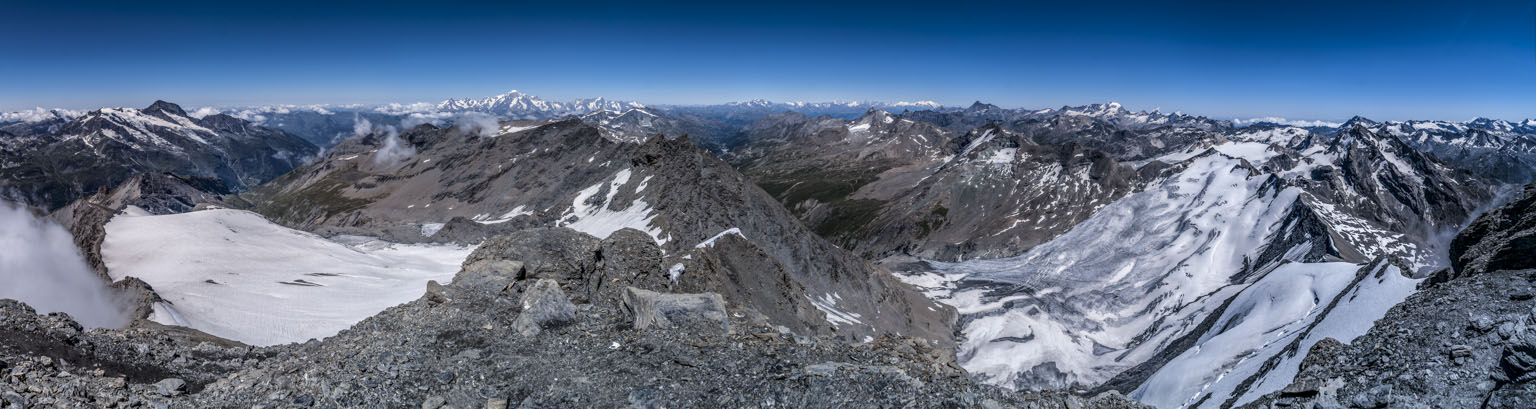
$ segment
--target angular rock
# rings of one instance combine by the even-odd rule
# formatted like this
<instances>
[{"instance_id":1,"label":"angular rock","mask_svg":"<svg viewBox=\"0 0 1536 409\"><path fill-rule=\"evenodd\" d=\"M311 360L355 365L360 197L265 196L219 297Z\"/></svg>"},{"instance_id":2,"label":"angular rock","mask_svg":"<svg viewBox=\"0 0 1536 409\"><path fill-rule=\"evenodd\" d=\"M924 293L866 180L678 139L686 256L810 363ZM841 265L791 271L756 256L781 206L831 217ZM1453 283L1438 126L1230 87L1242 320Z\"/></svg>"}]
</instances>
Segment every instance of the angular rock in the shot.
<instances>
[{"instance_id":1,"label":"angular rock","mask_svg":"<svg viewBox=\"0 0 1536 409\"><path fill-rule=\"evenodd\" d=\"M171 397L178 396L186 392L186 382L181 379L173 378L160 381L154 384L156 392L157 393L163 396Z\"/></svg>"},{"instance_id":2,"label":"angular rock","mask_svg":"<svg viewBox=\"0 0 1536 409\"><path fill-rule=\"evenodd\" d=\"M525 264L521 261L497 259L486 259L470 263L466 263L458 274L453 278L453 283L456 287L481 289L489 291L499 291L526 276Z\"/></svg>"},{"instance_id":3,"label":"angular rock","mask_svg":"<svg viewBox=\"0 0 1536 409\"><path fill-rule=\"evenodd\" d=\"M695 294L665 294L632 287L627 287L623 296L623 308L628 315L633 318L634 329L641 330L655 326L666 328L682 326L696 326L702 328L717 328L729 334L731 327L725 309L724 299L718 294L711 293Z\"/></svg>"},{"instance_id":4,"label":"angular rock","mask_svg":"<svg viewBox=\"0 0 1536 409\"><path fill-rule=\"evenodd\" d=\"M1391 385L1379 385L1367 391L1359 393L1352 398L1350 403L1354 407L1367 409L1384 408L1391 404L1391 395L1393 388Z\"/></svg>"},{"instance_id":5,"label":"angular rock","mask_svg":"<svg viewBox=\"0 0 1536 409\"><path fill-rule=\"evenodd\" d=\"M516 331L523 336L535 336L543 330L565 325L575 321L576 317L576 308L569 300L556 281L548 279L540 279L527 289L523 294L521 300L522 311L513 324Z\"/></svg>"},{"instance_id":6,"label":"angular rock","mask_svg":"<svg viewBox=\"0 0 1536 409\"><path fill-rule=\"evenodd\" d=\"M1528 323L1523 323L1516 326L1509 338L1505 341L1499 365L1504 374L1510 382L1521 383L1536 379L1536 330L1530 327Z\"/></svg>"}]
</instances>

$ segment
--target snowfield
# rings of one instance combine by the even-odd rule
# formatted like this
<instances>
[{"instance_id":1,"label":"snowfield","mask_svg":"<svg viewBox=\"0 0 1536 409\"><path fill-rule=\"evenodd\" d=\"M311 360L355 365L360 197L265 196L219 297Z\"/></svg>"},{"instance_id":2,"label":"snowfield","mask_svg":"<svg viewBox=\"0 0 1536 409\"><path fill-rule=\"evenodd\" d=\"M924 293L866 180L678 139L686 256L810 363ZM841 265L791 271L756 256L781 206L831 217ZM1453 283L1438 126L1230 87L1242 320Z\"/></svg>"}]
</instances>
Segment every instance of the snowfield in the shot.
<instances>
[{"instance_id":1,"label":"snowfield","mask_svg":"<svg viewBox=\"0 0 1536 409\"><path fill-rule=\"evenodd\" d=\"M130 211L111 219L101 251L114 280L130 276L141 278L169 303L156 305L155 322L191 327L218 336L263 346L325 338L385 309L421 297L428 279L449 283L473 248L449 245L402 245L361 237L339 237L334 240L276 225L257 214L238 210L218 209L179 214L154 216Z\"/></svg>"}]
</instances>

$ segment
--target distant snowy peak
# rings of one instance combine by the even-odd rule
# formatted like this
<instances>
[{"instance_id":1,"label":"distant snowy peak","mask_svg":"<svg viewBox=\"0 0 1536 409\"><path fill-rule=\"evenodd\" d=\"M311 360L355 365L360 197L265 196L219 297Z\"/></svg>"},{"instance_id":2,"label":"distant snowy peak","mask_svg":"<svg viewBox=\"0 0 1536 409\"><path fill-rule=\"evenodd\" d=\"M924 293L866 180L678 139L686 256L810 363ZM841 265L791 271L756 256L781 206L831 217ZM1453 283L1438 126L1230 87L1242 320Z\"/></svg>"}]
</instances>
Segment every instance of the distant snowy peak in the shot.
<instances>
[{"instance_id":1,"label":"distant snowy peak","mask_svg":"<svg viewBox=\"0 0 1536 409\"><path fill-rule=\"evenodd\" d=\"M776 102L763 99L752 99L754 100L731 102L722 105L725 107L740 108L774 109L786 111L840 109L936 109L944 107L940 103L928 100L918 101L902 101L891 103L876 101L847 101L813 102L796 101L782 102Z\"/></svg>"},{"instance_id":2,"label":"distant snowy peak","mask_svg":"<svg viewBox=\"0 0 1536 409\"><path fill-rule=\"evenodd\" d=\"M611 111L622 112L630 109L645 108L643 104L631 101L620 101L601 98L579 99L567 102L548 101L535 96L522 93L515 89L507 93L480 99L449 99L436 105L437 111L458 112L468 111L489 113L517 118L543 118L586 114L602 111Z\"/></svg>"},{"instance_id":3,"label":"distant snowy peak","mask_svg":"<svg viewBox=\"0 0 1536 409\"><path fill-rule=\"evenodd\" d=\"M1046 109L1030 112L1031 116L1044 118L1059 117L1086 117L1096 119L1120 129L1137 130L1165 127L1198 129L1212 131L1232 128L1232 122L1220 121L1201 116L1188 115L1178 112L1168 114L1162 113L1160 109L1154 109L1150 111L1130 111L1118 102L1109 102L1077 106L1064 106L1058 109Z\"/></svg>"},{"instance_id":4,"label":"distant snowy peak","mask_svg":"<svg viewBox=\"0 0 1536 409\"><path fill-rule=\"evenodd\" d=\"M210 139L218 137L218 133L200 124L177 105L163 101L157 101L145 109L119 108L104 108L86 113L64 127L62 131L65 140L78 139L92 147L100 146L103 141L110 140L122 143L137 150L156 149L178 152L186 148L189 142L204 145L209 144Z\"/></svg>"},{"instance_id":5,"label":"distant snowy peak","mask_svg":"<svg viewBox=\"0 0 1536 409\"><path fill-rule=\"evenodd\" d=\"M942 107L942 104L929 100L923 100L921 101L899 101L890 105L893 107L910 107L936 109Z\"/></svg>"},{"instance_id":6,"label":"distant snowy peak","mask_svg":"<svg viewBox=\"0 0 1536 409\"><path fill-rule=\"evenodd\" d=\"M1303 120L1274 116L1243 119L1232 119L1234 126L1242 127L1266 125L1277 126L1287 126L1309 128L1337 128L1343 125L1339 122L1332 122L1320 120Z\"/></svg>"},{"instance_id":7,"label":"distant snowy peak","mask_svg":"<svg viewBox=\"0 0 1536 409\"><path fill-rule=\"evenodd\" d=\"M1102 104L1092 104L1074 107L1070 106L1065 106L1060 109L1061 114L1098 117L1102 118L1111 116L1129 114L1130 112L1123 108L1121 104L1117 102L1109 102Z\"/></svg>"}]
</instances>

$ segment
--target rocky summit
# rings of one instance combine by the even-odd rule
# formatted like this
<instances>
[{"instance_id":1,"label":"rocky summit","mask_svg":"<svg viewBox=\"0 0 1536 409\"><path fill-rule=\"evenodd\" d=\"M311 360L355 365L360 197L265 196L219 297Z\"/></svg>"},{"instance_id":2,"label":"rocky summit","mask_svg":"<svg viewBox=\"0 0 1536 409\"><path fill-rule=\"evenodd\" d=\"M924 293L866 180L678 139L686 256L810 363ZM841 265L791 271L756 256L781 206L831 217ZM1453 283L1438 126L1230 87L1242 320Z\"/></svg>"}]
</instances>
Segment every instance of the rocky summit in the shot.
<instances>
[{"instance_id":1,"label":"rocky summit","mask_svg":"<svg viewBox=\"0 0 1536 409\"><path fill-rule=\"evenodd\" d=\"M914 338L887 336L854 345L796 333L770 324L761 313L710 293L687 294L648 290L666 282L617 272L645 272L660 260L637 258L595 259L597 252L564 252L557 257L535 246L581 232L545 229L525 233L534 239L478 249L449 285L431 283L421 298L387 310L325 340L269 347L253 347L192 333L145 328L84 331L65 314L41 315L15 301L0 302L0 320L9 335L0 338L0 401L14 408L49 407L301 407L544 408L567 407L902 407L1133 408L1141 406L1113 392L1087 398L1060 392L1016 393L974 382L955 365L953 353ZM565 270L541 268L537 265L600 266L604 268ZM629 245L651 244L643 239Z\"/></svg>"}]
</instances>

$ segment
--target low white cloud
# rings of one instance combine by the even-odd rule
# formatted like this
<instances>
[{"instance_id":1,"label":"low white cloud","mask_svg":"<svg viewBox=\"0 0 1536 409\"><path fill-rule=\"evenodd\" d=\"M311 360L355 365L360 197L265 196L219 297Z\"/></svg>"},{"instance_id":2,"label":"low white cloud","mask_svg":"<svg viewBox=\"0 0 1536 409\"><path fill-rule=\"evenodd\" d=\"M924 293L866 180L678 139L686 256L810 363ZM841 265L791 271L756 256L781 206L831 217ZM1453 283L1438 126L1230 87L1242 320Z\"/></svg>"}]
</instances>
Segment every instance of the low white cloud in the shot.
<instances>
[{"instance_id":1,"label":"low white cloud","mask_svg":"<svg viewBox=\"0 0 1536 409\"><path fill-rule=\"evenodd\" d=\"M370 121L357 115L354 115L353 137L358 137L365 136L373 132L374 128Z\"/></svg>"},{"instance_id":2,"label":"low white cloud","mask_svg":"<svg viewBox=\"0 0 1536 409\"><path fill-rule=\"evenodd\" d=\"M187 114L190 117L200 119L210 115L220 114L222 112L220 110L210 107L201 107Z\"/></svg>"},{"instance_id":3,"label":"low white cloud","mask_svg":"<svg viewBox=\"0 0 1536 409\"><path fill-rule=\"evenodd\" d=\"M1265 122L1291 126L1306 127L1338 127L1342 125L1341 123L1316 120L1295 120L1278 117L1256 117L1258 118L1240 119L1232 119L1234 125L1240 127L1252 125L1259 123Z\"/></svg>"},{"instance_id":4,"label":"low white cloud","mask_svg":"<svg viewBox=\"0 0 1536 409\"><path fill-rule=\"evenodd\" d=\"M451 126L457 127L463 132L475 134L482 137L495 136L500 129L499 118L491 114L476 112L425 112L412 114L401 120L401 128L410 129L423 124L431 124L438 127Z\"/></svg>"},{"instance_id":5,"label":"low white cloud","mask_svg":"<svg viewBox=\"0 0 1536 409\"><path fill-rule=\"evenodd\" d=\"M415 113L430 113L436 111L436 105L431 103L421 102L408 104L392 103L375 107L374 110L376 112L397 115Z\"/></svg>"},{"instance_id":6,"label":"low white cloud","mask_svg":"<svg viewBox=\"0 0 1536 409\"><path fill-rule=\"evenodd\" d=\"M91 328L113 328L125 326L131 318L120 295L106 287L106 282L90 269L68 232L50 220L35 216L25 208L8 202L0 201L0 250L0 297L22 301L41 313L66 312L82 325Z\"/></svg>"},{"instance_id":7,"label":"low white cloud","mask_svg":"<svg viewBox=\"0 0 1536 409\"><path fill-rule=\"evenodd\" d=\"M47 109L38 107L33 109L7 113L0 113L0 123L13 122L19 122L32 123L55 119L71 120L82 115L82 111L58 109Z\"/></svg>"},{"instance_id":8,"label":"low white cloud","mask_svg":"<svg viewBox=\"0 0 1536 409\"><path fill-rule=\"evenodd\" d=\"M383 145L375 154L373 159L376 164L386 164L399 162L414 156L416 152L414 148L402 140L399 136L398 130L392 126L384 126L381 131L386 134Z\"/></svg>"},{"instance_id":9,"label":"low white cloud","mask_svg":"<svg viewBox=\"0 0 1536 409\"><path fill-rule=\"evenodd\" d=\"M447 112L423 112L421 113L413 113L402 119L401 124L402 128L406 129L410 129L423 124L430 124L441 127L450 122L451 118L453 118L455 114Z\"/></svg>"},{"instance_id":10,"label":"low white cloud","mask_svg":"<svg viewBox=\"0 0 1536 409\"><path fill-rule=\"evenodd\" d=\"M500 129L500 125L497 117L489 114L474 112L466 112L458 115L454 118L455 126L467 133L472 133L482 137L488 137L495 136Z\"/></svg>"}]
</instances>

